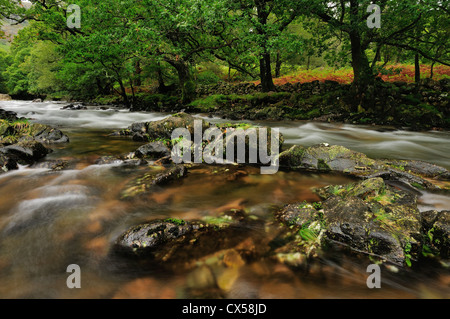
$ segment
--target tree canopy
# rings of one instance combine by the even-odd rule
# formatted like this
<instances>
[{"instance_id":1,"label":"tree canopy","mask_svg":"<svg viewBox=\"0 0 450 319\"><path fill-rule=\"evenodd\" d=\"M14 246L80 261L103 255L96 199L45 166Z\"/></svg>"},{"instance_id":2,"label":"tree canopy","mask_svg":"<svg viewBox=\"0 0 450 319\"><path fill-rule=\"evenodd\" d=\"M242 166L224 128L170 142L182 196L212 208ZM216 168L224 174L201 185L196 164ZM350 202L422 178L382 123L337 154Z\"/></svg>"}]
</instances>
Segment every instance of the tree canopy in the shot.
<instances>
[{"instance_id":1,"label":"tree canopy","mask_svg":"<svg viewBox=\"0 0 450 319\"><path fill-rule=\"evenodd\" d=\"M370 106L370 99L364 98L376 77L394 58L412 62L424 61L433 64L449 65L449 2L430 0L381 0L376 2L379 12L372 10L372 0L341 0L337 1L305 0L292 1L284 0L144 0L103 1L83 0L72 1L80 10L80 27L73 27L68 22L76 12L68 9L68 4L57 0L34 0L25 5L21 1L0 0L0 10L4 23L11 24L29 23L15 39L8 54L0 52L0 90L16 94L44 94L56 91L79 97L117 92L126 104L130 103L137 87L156 81L161 94L176 86L181 100L185 103L194 100L199 66L214 64L216 74L221 70L233 71L242 80L260 80L262 92L277 91L272 78L280 75L282 63L293 67L310 66L311 58L321 57L331 66L351 66L354 75L353 88L355 96L355 106L362 103ZM379 14L380 27L371 27L369 23L374 14Z\"/></svg>"}]
</instances>

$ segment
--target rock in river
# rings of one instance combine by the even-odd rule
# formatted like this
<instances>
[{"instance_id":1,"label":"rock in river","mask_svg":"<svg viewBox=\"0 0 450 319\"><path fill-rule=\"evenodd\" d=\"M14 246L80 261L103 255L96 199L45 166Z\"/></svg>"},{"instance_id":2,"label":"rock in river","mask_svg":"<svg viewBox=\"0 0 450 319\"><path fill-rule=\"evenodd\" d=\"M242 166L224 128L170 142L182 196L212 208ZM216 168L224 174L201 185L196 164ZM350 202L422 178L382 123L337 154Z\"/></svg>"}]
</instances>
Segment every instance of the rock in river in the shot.
<instances>
[{"instance_id":1,"label":"rock in river","mask_svg":"<svg viewBox=\"0 0 450 319\"><path fill-rule=\"evenodd\" d=\"M294 229L295 235L289 244L285 245L281 252L299 253L299 257L306 255L309 257L308 250L322 248L329 243L343 245L354 251L366 254L397 265L409 265L418 258L422 248L424 238L421 215L417 207L417 199L416 195L397 189L385 184L382 178L372 178L360 182L344 185L333 185L315 190L323 201L314 205L308 204L292 204L287 206L275 215L278 220Z\"/></svg>"},{"instance_id":2,"label":"rock in river","mask_svg":"<svg viewBox=\"0 0 450 319\"><path fill-rule=\"evenodd\" d=\"M436 190L441 188L425 178L433 178L433 180L449 180L450 176L450 172L446 169L429 163L417 161L398 160L394 161L368 158L365 154L354 151L338 145L321 144L310 147L305 147L298 145L293 146L280 154L279 159L280 167L284 169L295 170L301 169L308 170L334 172L338 172L365 179L381 177L385 180L399 182L413 188L421 190L424 189Z\"/></svg>"},{"instance_id":3,"label":"rock in river","mask_svg":"<svg viewBox=\"0 0 450 319\"><path fill-rule=\"evenodd\" d=\"M6 156L13 159L18 163L24 165L32 164L42 158L46 156L50 151L39 142L35 141L22 141L15 144L0 148L0 153L2 153Z\"/></svg>"},{"instance_id":4,"label":"rock in river","mask_svg":"<svg viewBox=\"0 0 450 319\"><path fill-rule=\"evenodd\" d=\"M244 216L243 211L229 211L216 218L194 221L188 221L171 218L164 220L155 220L132 227L119 236L114 245L114 251L122 255L149 261L155 264L164 265L183 265L191 261L220 250L229 248L235 246L248 236L248 230L245 225L248 221Z\"/></svg>"},{"instance_id":5,"label":"rock in river","mask_svg":"<svg viewBox=\"0 0 450 319\"><path fill-rule=\"evenodd\" d=\"M140 147L135 151L135 155L137 158L154 159L159 159L163 157L169 156L171 155L171 151L167 146L166 144L161 141L158 141L150 143L144 145Z\"/></svg>"}]
</instances>

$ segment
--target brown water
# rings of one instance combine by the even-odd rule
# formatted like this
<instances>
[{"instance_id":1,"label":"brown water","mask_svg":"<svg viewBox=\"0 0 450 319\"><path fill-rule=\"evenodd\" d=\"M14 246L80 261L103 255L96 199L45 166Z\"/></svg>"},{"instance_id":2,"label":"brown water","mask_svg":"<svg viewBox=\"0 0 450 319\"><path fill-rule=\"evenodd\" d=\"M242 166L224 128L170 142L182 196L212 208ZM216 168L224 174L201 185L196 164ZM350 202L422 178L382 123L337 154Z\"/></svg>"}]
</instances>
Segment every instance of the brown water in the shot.
<instances>
[{"instance_id":1,"label":"brown water","mask_svg":"<svg viewBox=\"0 0 450 319\"><path fill-rule=\"evenodd\" d=\"M224 174L224 167L200 167L190 170L188 177L180 182L138 199L130 201L119 201L119 194L130 180L144 173L145 167L121 167L117 164L94 165L99 156L124 154L134 150L141 144L125 139L106 136L114 129L127 127L131 122L160 119L165 115L93 110L83 112L59 111L60 105L22 102L3 102L0 107L13 110L25 116L34 116L37 121L50 124L60 124L71 140L71 144L53 147L54 151L47 159L65 159L71 161L71 169L55 172L44 169L23 168L0 176L0 298L189 298L193 297L214 298L450 298L450 274L445 268L430 264L421 264L409 270L398 272L394 269L382 268L382 289L369 289L366 285L368 260L342 254L328 255L304 268L295 271L269 258L258 258L245 263L232 248L207 257L188 267L181 265L179 271L146 270L137 269L110 255L111 245L118 236L130 226L152 219L172 217L187 219L215 216L228 209L241 208L262 220L268 221L265 225L248 230L248 239L240 245L247 249L271 241L278 233L277 225L271 225L273 205L319 200L310 188L350 182L348 178L339 175L278 172L274 175L260 175L258 168L240 167L238 175ZM421 198L424 208L450 209L448 197L426 193ZM81 267L81 289L69 289L65 283L69 274L66 270L71 263ZM361 132L380 137L378 133L359 129L352 139L347 137L348 144L361 139ZM292 124L274 123L273 126L284 126L289 140L295 140ZM318 133L328 136L331 129L339 136L345 128L328 126ZM419 135L418 140L431 137L438 146L447 135ZM435 156L439 149L432 153L435 161L446 161ZM426 157L425 153L415 157Z\"/></svg>"}]
</instances>

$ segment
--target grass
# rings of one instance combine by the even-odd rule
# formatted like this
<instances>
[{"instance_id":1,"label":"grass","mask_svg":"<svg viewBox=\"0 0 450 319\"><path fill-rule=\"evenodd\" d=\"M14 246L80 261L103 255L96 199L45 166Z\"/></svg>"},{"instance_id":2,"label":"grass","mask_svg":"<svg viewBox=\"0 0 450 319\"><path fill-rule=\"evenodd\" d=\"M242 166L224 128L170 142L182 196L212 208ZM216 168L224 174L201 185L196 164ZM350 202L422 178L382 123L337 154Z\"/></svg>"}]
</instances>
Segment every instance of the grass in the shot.
<instances>
[{"instance_id":1,"label":"grass","mask_svg":"<svg viewBox=\"0 0 450 319\"><path fill-rule=\"evenodd\" d=\"M226 96L224 95L211 95L204 98L198 99L192 102L191 102L189 106L205 111L212 109L214 109L217 107L226 100Z\"/></svg>"}]
</instances>

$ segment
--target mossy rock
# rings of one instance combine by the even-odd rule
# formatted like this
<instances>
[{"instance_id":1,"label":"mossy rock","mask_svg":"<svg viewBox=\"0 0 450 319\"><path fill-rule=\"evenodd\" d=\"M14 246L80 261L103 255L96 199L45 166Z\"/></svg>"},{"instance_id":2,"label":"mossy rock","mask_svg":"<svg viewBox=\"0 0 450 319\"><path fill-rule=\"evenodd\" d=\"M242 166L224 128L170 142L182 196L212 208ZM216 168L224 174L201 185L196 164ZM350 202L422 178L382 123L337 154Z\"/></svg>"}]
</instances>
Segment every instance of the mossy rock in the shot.
<instances>
[{"instance_id":1,"label":"mossy rock","mask_svg":"<svg viewBox=\"0 0 450 319\"><path fill-rule=\"evenodd\" d=\"M349 173L364 170L368 170L374 168L378 164L377 161L368 158L365 154L359 153L338 145L332 145L323 144L305 148L298 146L294 146L280 154L280 166L295 169L310 169L324 171L333 171Z\"/></svg>"},{"instance_id":2,"label":"mossy rock","mask_svg":"<svg viewBox=\"0 0 450 319\"><path fill-rule=\"evenodd\" d=\"M335 187L327 187L320 193L329 195L323 203L324 211L324 220L327 226L327 238L341 243L359 251L374 255L396 264L403 265L410 265L411 261L417 259L421 246L421 217L417 207L417 199L415 195L395 189L385 184L381 178L367 180L357 183Z\"/></svg>"},{"instance_id":3,"label":"mossy rock","mask_svg":"<svg viewBox=\"0 0 450 319\"><path fill-rule=\"evenodd\" d=\"M423 221L424 243L424 249L423 251L425 255L438 256L442 258L446 259L450 258L450 211L429 211L421 213Z\"/></svg>"},{"instance_id":4,"label":"mossy rock","mask_svg":"<svg viewBox=\"0 0 450 319\"><path fill-rule=\"evenodd\" d=\"M450 179L450 173L447 169L426 162L409 160L377 160L369 158L365 154L354 151L338 145L319 144L308 148L296 144L279 155L279 163L281 168L295 170L301 169L318 171L337 172L347 174L359 178L367 179L372 178L380 178L387 180L400 182L414 188L421 190L427 189L432 190L437 190L441 189L438 184L432 181L445 181ZM433 180L428 180L425 178L433 178Z\"/></svg>"},{"instance_id":5,"label":"mossy rock","mask_svg":"<svg viewBox=\"0 0 450 319\"><path fill-rule=\"evenodd\" d=\"M287 231L286 243L276 250L277 253L290 254L294 253L300 258L311 257L311 251L317 254L335 245L344 246L355 252L364 254L380 261L386 261L401 266L410 266L412 262L418 259L421 251L423 242L422 219L417 206L417 197L412 194L393 188L385 184L380 177L346 185L334 185L316 189L315 192L324 200L320 205L304 203L288 205L275 215L278 221L282 222Z\"/></svg>"},{"instance_id":6,"label":"mossy rock","mask_svg":"<svg viewBox=\"0 0 450 319\"><path fill-rule=\"evenodd\" d=\"M163 220L155 220L135 226L131 227L116 239L113 249L114 253L124 256L135 258L144 262L148 262L148 265L168 267L179 271L197 259L224 249L233 247L247 238L249 233L246 227L248 220L244 212L240 211L230 211L216 217L222 221L219 223L211 222L207 220L195 220L189 221L180 219L170 218Z\"/></svg>"},{"instance_id":7,"label":"mossy rock","mask_svg":"<svg viewBox=\"0 0 450 319\"><path fill-rule=\"evenodd\" d=\"M210 125L208 122L202 119L195 118L188 114L182 112L170 116L164 119L150 122L134 123L126 129L115 132L110 135L123 136L139 136L141 141L171 140L172 133L175 129L182 128L186 128L193 137L194 131L194 120L201 121L202 131L203 133Z\"/></svg>"},{"instance_id":8,"label":"mossy rock","mask_svg":"<svg viewBox=\"0 0 450 319\"><path fill-rule=\"evenodd\" d=\"M36 141L33 140L29 141L21 141L15 144L0 148L0 152L9 157L13 159L18 163L23 165L27 165L32 164L40 159L44 158L50 151L40 143Z\"/></svg>"},{"instance_id":9,"label":"mossy rock","mask_svg":"<svg viewBox=\"0 0 450 319\"><path fill-rule=\"evenodd\" d=\"M17 161L17 160L0 152L0 174L8 171L13 170L18 168Z\"/></svg>"}]
</instances>

